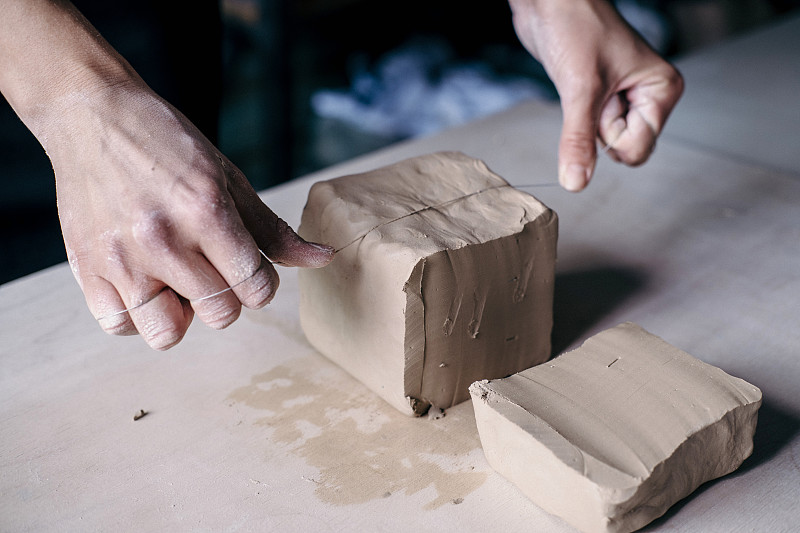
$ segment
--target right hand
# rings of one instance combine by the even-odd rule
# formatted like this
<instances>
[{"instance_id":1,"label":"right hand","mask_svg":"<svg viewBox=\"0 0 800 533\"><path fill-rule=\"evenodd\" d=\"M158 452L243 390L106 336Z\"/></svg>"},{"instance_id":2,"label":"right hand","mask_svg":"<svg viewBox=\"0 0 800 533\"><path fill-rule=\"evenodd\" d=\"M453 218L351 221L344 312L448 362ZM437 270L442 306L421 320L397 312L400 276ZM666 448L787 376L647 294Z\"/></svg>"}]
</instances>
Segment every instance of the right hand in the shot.
<instances>
[{"instance_id":1,"label":"right hand","mask_svg":"<svg viewBox=\"0 0 800 533\"><path fill-rule=\"evenodd\" d=\"M559 92L563 114L563 122L559 150L559 181L566 190L579 191L586 187L593 173L596 161L596 139L600 140L614 160L633 166L641 164L647 160L668 117L683 92L683 81L677 70L655 53L621 17L608 0L510 0L515 28L520 40L532 55L541 62Z\"/></svg>"}]
</instances>

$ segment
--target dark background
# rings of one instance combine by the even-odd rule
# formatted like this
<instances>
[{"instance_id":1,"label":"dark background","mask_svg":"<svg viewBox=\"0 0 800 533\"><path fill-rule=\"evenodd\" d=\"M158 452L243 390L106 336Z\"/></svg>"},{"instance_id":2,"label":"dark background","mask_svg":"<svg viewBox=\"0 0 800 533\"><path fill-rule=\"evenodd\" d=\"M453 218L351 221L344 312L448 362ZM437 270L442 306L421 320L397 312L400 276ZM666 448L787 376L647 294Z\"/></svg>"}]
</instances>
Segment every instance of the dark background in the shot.
<instances>
[{"instance_id":1,"label":"dark background","mask_svg":"<svg viewBox=\"0 0 800 533\"><path fill-rule=\"evenodd\" d=\"M310 105L311 94L317 89L347 87L355 62L370 63L416 36L445 37L459 59L479 59L492 65L498 72L540 77L541 67L522 50L512 28L509 8L504 0L442 0L434 2L415 0L392 4L354 0L228 0L216 1L161 0L116 1L76 0L83 13L157 92L182 110L246 174L257 191L399 140L396 136L373 135L354 126L315 115ZM0 105L0 284L66 260L57 215L52 167L40 146L3 100ZM641 0L637 3L660 12L670 31L664 54L673 58L766 23L798 6L798 0Z\"/></svg>"}]
</instances>

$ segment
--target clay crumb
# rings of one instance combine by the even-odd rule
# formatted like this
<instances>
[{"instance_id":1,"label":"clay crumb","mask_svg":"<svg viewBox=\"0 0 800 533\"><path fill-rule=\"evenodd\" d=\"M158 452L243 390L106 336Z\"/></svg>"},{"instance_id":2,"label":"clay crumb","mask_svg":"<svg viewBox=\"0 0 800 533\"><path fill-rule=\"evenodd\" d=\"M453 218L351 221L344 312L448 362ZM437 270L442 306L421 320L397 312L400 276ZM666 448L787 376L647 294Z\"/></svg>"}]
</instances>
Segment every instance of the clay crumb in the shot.
<instances>
[{"instance_id":1,"label":"clay crumb","mask_svg":"<svg viewBox=\"0 0 800 533\"><path fill-rule=\"evenodd\" d=\"M414 416L421 416L425 415L430 407L430 403L411 397L406 397L413 412Z\"/></svg>"},{"instance_id":2,"label":"clay crumb","mask_svg":"<svg viewBox=\"0 0 800 533\"><path fill-rule=\"evenodd\" d=\"M434 406L431 406L428 411L427 416L429 420L437 420L445 417L446 415L445 411L441 409Z\"/></svg>"},{"instance_id":3,"label":"clay crumb","mask_svg":"<svg viewBox=\"0 0 800 533\"><path fill-rule=\"evenodd\" d=\"M149 414L149 412L142 409L140 409L138 413L133 416L133 421L137 421L142 418Z\"/></svg>"},{"instance_id":4,"label":"clay crumb","mask_svg":"<svg viewBox=\"0 0 800 533\"><path fill-rule=\"evenodd\" d=\"M462 503L463 503L464 499L460 497L452 500L452 502L454 505L458 505Z\"/></svg>"},{"instance_id":5,"label":"clay crumb","mask_svg":"<svg viewBox=\"0 0 800 533\"><path fill-rule=\"evenodd\" d=\"M490 380L481 380L473 383L470 387L470 392L475 391L482 401L487 402L489 393L487 386Z\"/></svg>"}]
</instances>

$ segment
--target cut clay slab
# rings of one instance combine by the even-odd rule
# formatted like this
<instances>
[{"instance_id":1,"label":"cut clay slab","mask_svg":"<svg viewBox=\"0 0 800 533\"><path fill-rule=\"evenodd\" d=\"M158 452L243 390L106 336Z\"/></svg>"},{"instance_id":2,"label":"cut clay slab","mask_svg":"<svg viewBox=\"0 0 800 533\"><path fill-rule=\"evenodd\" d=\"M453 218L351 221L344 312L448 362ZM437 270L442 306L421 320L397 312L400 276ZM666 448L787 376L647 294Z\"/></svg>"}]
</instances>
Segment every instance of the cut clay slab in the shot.
<instances>
[{"instance_id":1,"label":"cut clay slab","mask_svg":"<svg viewBox=\"0 0 800 533\"><path fill-rule=\"evenodd\" d=\"M311 344L403 413L420 415L431 406L444 409L469 398L469 386L474 380L507 376L549 359L557 228L557 215L531 195L515 189L480 161L455 151L416 157L373 171L316 183L311 189L298 232L306 239L334 246L337 251L334 261L323 269L299 269L301 327Z\"/></svg>"},{"instance_id":2,"label":"cut clay slab","mask_svg":"<svg viewBox=\"0 0 800 533\"><path fill-rule=\"evenodd\" d=\"M587 340L580 348L505 379L475 382L470 388L483 449L490 465L513 483L537 505L585 532L628 532L643 527L704 482L732 472L751 454L761 396L760 389L697 359L629 322L605 331Z\"/></svg>"}]
</instances>

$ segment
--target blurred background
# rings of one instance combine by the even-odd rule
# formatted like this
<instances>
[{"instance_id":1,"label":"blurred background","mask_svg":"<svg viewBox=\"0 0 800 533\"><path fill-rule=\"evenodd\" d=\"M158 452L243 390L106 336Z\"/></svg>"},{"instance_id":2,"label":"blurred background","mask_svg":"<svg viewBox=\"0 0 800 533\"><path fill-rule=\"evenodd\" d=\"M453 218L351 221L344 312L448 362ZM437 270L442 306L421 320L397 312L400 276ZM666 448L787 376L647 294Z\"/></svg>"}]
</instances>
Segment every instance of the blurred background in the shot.
<instances>
[{"instance_id":1,"label":"blurred background","mask_svg":"<svg viewBox=\"0 0 800 533\"><path fill-rule=\"evenodd\" d=\"M443 0L435 1L410 0L397 4L359 0L117 0L78 0L74 3L157 92L185 113L248 177L257 191L410 137L429 134L506 108L524 99L558 99L541 66L522 49L512 28L509 8L505 1ZM38 143L2 99L0 111L0 284L66 260L58 221L52 167ZM673 59L767 23L800 6L799 0L621 0L615 2L625 18L663 55Z\"/></svg>"}]
</instances>

